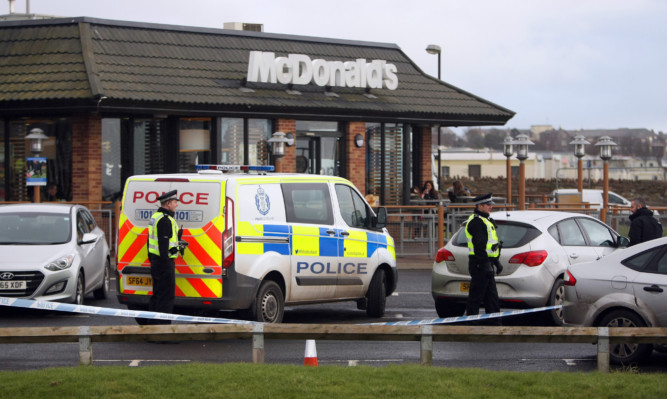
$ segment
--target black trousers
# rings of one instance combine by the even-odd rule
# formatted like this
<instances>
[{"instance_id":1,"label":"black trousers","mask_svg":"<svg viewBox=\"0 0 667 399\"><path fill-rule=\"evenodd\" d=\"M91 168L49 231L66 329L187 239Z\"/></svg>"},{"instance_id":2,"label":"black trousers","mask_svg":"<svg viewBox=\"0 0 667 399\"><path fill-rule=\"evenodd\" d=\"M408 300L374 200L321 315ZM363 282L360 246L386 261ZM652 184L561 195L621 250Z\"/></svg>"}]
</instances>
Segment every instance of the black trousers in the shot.
<instances>
[{"instance_id":1,"label":"black trousers","mask_svg":"<svg viewBox=\"0 0 667 399\"><path fill-rule=\"evenodd\" d=\"M153 294L150 299L149 304L149 311L168 313L173 313L173 309L175 294L175 264L173 258L165 261L156 256L150 255L151 267L151 272L153 283ZM171 320L152 320L151 324L171 324Z\"/></svg>"},{"instance_id":2,"label":"black trousers","mask_svg":"<svg viewBox=\"0 0 667 399\"><path fill-rule=\"evenodd\" d=\"M479 308L483 303L486 313L492 313L499 312L500 308L493 267L490 263L481 263L470 257L469 264L469 271L471 278L469 294L466 309L466 315L475 315L479 314ZM501 324L500 318L489 319L489 324Z\"/></svg>"}]
</instances>

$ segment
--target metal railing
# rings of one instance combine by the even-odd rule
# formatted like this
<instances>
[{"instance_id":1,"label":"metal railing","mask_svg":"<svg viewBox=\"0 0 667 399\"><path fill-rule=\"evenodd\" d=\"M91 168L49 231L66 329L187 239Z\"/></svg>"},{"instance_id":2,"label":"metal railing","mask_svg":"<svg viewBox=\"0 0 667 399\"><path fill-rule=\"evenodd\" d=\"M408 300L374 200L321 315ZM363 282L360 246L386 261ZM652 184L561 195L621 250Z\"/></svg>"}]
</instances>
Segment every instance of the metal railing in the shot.
<instances>
[{"instance_id":1,"label":"metal railing","mask_svg":"<svg viewBox=\"0 0 667 399\"><path fill-rule=\"evenodd\" d=\"M561 343L597 343L597 367L600 372L609 372L609 353L610 345L625 343L667 344L667 327L620 328L598 327L524 327L458 326L424 325L398 326L331 324L189 324L134 326L29 327L15 328L0 328L0 343L7 344L34 343L78 342L80 365L93 365L92 342L124 342L174 340L188 341L192 340L203 341L237 339L252 339L252 358L254 363L264 363L265 339L286 340L301 340L306 339L325 340L376 341L420 341L420 365L433 366L433 342Z\"/></svg>"}]
</instances>

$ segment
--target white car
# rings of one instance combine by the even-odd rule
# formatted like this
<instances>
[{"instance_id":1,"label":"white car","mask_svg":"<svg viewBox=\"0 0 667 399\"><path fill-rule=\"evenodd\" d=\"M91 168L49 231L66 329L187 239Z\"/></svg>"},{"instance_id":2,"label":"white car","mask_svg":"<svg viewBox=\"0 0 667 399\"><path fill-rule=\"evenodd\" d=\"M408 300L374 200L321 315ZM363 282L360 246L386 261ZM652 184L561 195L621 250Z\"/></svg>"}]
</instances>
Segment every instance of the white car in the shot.
<instances>
[{"instance_id":1,"label":"white car","mask_svg":"<svg viewBox=\"0 0 667 399\"><path fill-rule=\"evenodd\" d=\"M628 240L595 218L582 214L553 211L505 211L492 213L491 217L497 222L499 239L503 242L500 259L504 271L496 277L496 284L502 308L531 308L563 304L563 277L568 266L575 263L596 260L628 245ZM470 279L468 268L468 251L464 225L437 254L432 273L432 294L439 317L463 316L468 295ZM562 310L551 310L551 318L556 325L563 325Z\"/></svg>"},{"instance_id":2,"label":"white car","mask_svg":"<svg viewBox=\"0 0 667 399\"><path fill-rule=\"evenodd\" d=\"M565 290L564 315L565 322L572 325L614 327L667 327L667 237L657 239L635 245L622 251L618 251L599 261L573 265L568 268L565 279ZM618 344L610 346L610 361L617 364L627 364L640 361L651 353L653 346L649 344ZM664 350L664 345L658 349Z\"/></svg>"},{"instance_id":3,"label":"white car","mask_svg":"<svg viewBox=\"0 0 667 399\"><path fill-rule=\"evenodd\" d=\"M93 293L97 299L106 298L109 292L110 268L109 250L104 233L96 224L88 209L80 205L52 204L21 204L0 206L0 279L0 296L82 304L86 294Z\"/></svg>"}]
</instances>

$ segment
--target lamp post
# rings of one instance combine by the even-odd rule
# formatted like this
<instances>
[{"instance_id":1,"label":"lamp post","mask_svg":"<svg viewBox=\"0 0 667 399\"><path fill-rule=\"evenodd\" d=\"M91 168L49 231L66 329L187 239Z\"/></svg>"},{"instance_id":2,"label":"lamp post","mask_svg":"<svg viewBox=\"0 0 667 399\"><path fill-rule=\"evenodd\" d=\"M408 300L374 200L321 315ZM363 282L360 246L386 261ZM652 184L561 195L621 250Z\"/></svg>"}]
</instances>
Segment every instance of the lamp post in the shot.
<instances>
[{"instance_id":1,"label":"lamp post","mask_svg":"<svg viewBox=\"0 0 667 399\"><path fill-rule=\"evenodd\" d=\"M595 145L600 148L600 157L603 161L603 205L600 216L600 220L605 223L608 209L609 181L609 166L608 162L612 156L612 147L618 145L608 136L601 136Z\"/></svg>"},{"instance_id":2,"label":"lamp post","mask_svg":"<svg viewBox=\"0 0 667 399\"><path fill-rule=\"evenodd\" d=\"M437 138L438 168L437 177L438 183L438 187L440 190L441 178L441 137L440 126L436 124ZM437 76L439 81L441 78L441 47L437 45L433 44L429 44L426 49L427 53L437 55L438 63Z\"/></svg>"},{"instance_id":3,"label":"lamp post","mask_svg":"<svg viewBox=\"0 0 667 399\"><path fill-rule=\"evenodd\" d=\"M45 135L43 130L39 128L34 128L30 130L30 134L26 135L25 139L31 140L31 151L36 158L43 152L43 140L48 139L48 136ZM38 203L41 202L40 195L40 186L38 185L33 186L34 198L34 203Z\"/></svg>"},{"instance_id":4,"label":"lamp post","mask_svg":"<svg viewBox=\"0 0 667 399\"><path fill-rule=\"evenodd\" d=\"M582 159L585 155L585 145L590 144L583 135L577 135L571 143L569 144L574 145L574 154L578 159L577 173L578 179L578 191L583 194L583 163Z\"/></svg>"},{"instance_id":5,"label":"lamp post","mask_svg":"<svg viewBox=\"0 0 667 399\"><path fill-rule=\"evenodd\" d=\"M534 143L530 141L528 136L524 134L519 134L515 139L514 144L516 147L516 151L517 157L520 161L519 170L519 210L525 210L525 165L524 161L528 158L528 145L534 145Z\"/></svg>"},{"instance_id":6,"label":"lamp post","mask_svg":"<svg viewBox=\"0 0 667 399\"><path fill-rule=\"evenodd\" d=\"M280 172L282 168L278 169L278 163L285 154L286 150L286 145L291 146L294 142L294 138L288 138L286 134L282 132L278 131L273 133L271 138L267 141L272 144L272 154L276 160L276 171Z\"/></svg>"},{"instance_id":7,"label":"lamp post","mask_svg":"<svg viewBox=\"0 0 667 399\"><path fill-rule=\"evenodd\" d=\"M511 161L510 159L514 153L514 141L511 136L507 136L503 142L503 153L506 158L506 166L507 186L507 190L506 203L510 205L512 201L511 186L511 182L512 178L511 173Z\"/></svg>"}]
</instances>

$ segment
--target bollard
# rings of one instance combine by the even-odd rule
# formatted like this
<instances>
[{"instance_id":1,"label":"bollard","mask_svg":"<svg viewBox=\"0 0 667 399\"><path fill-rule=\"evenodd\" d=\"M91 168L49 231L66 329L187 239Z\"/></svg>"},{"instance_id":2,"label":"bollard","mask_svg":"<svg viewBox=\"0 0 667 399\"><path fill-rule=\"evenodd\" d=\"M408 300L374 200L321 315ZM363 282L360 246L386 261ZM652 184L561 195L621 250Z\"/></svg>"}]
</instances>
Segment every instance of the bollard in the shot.
<instances>
[{"instance_id":1,"label":"bollard","mask_svg":"<svg viewBox=\"0 0 667 399\"><path fill-rule=\"evenodd\" d=\"M265 355L264 338L264 324L258 323L253 326L253 338L252 342L253 346L252 353L253 363L263 364Z\"/></svg>"},{"instance_id":2,"label":"bollard","mask_svg":"<svg viewBox=\"0 0 667 399\"><path fill-rule=\"evenodd\" d=\"M420 349L420 365L425 366L432 366L433 362L433 341L432 337L433 331L433 325L422 325L420 329L421 330Z\"/></svg>"},{"instance_id":3,"label":"bollard","mask_svg":"<svg viewBox=\"0 0 667 399\"><path fill-rule=\"evenodd\" d=\"M598 371L604 373L608 373L610 368L609 343L609 327L598 327L597 357L597 367Z\"/></svg>"},{"instance_id":4,"label":"bollard","mask_svg":"<svg viewBox=\"0 0 667 399\"><path fill-rule=\"evenodd\" d=\"M92 365L92 348L90 334L90 326L80 326L79 331L79 365Z\"/></svg>"}]
</instances>

